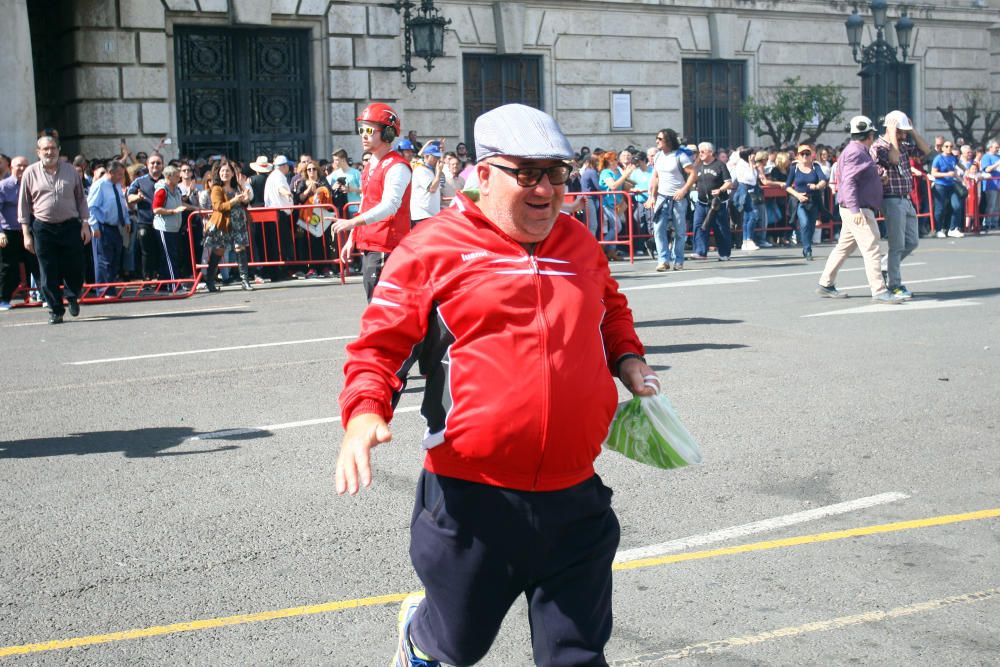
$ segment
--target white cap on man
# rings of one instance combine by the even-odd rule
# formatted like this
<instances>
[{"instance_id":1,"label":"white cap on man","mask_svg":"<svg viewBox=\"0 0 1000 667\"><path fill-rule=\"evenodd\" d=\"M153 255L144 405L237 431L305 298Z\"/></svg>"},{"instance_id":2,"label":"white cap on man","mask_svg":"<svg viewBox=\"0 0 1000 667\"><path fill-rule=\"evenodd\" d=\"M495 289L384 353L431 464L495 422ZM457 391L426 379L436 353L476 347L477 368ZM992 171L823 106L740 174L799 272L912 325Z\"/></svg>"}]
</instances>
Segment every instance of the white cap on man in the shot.
<instances>
[{"instance_id":1,"label":"white cap on man","mask_svg":"<svg viewBox=\"0 0 1000 667\"><path fill-rule=\"evenodd\" d=\"M862 115L851 117L850 124L850 134L866 134L876 132L875 126L869 117Z\"/></svg>"},{"instance_id":2,"label":"white cap on man","mask_svg":"<svg viewBox=\"0 0 1000 667\"><path fill-rule=\"evenodd\" d=\"M913 130L912 124L908 116L902 110L894 110L887 114L884 120L884 124L887 125L890 120L895 120L897 129L907 131Z\"/></svg>"},{"instance_id":3,"label":"white cap on man","mask_svg":"<svg viewBox=\"0 0 1000 667\"><path fill-rule=\"evenodd\" d=\"M493 156L501 156L540 159L570 160L575 156L570 143L555 120L547 113L522 104L507 104L487 112L476 119L474 131L477 162Z\"/></svg>"}]
</instances>

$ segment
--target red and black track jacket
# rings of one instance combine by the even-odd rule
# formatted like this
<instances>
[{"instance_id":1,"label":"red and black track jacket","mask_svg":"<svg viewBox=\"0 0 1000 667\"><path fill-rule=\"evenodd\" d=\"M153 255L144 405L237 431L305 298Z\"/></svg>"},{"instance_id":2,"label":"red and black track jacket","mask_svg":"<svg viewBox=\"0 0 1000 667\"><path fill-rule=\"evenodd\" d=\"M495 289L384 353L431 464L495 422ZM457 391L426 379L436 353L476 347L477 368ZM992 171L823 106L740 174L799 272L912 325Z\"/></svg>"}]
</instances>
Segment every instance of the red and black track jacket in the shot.
<instances>
[{"instance_id":1,"label":"red and black track jacket","mask_svg":"<svg viewBox=\"0 0 1000 667\"><path fill-rule=\"evenodd\" d=\"M344 425L356 414L377 413L388 420L404 386L409 367L419 358L428 375L421 412L427 421L425 468L433 473L513 489L542 491L563 489L588 479L616 408L617 392L612 375L617 361L625 353L643 353L628 305L610 274L606 258L586 227L567 215L560 215L549 236L530 253L487 219L473 202L459 193L459 203L417 227L404 238L388 260L363 319L360 337L347 346L346 381L340 400Z\"/></svg>"}]
</instances>

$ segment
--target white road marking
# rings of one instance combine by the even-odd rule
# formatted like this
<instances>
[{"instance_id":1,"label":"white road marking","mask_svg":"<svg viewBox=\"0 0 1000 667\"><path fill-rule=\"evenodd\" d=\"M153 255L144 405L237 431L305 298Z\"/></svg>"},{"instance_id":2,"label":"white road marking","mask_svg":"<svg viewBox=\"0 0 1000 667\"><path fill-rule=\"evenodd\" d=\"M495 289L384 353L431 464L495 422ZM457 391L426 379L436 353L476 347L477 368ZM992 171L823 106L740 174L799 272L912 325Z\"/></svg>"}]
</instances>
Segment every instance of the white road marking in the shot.
<instances>
[{"instance_id":1,"label":"white road marking","mask_svg":"<svg viewBox=\"0 0 1000 667\"><path fill-rule=\"evenodd\" d=\"M709 533L673 540L664 543L617 552L614 562L619 563L649 558L653 558L699 546L774 530L827 517L898 501L909 498L907 494L896 492L889 492L853 500L723 529Z\"/></svg>"},{"instance_id":2,"label":"white road marking","mask_svg":"<svg viewBox=\"0 0 1000 667\"><path fill-rule=\"evenodd\" d=\"M654 284L620 288L620 292L683 287L690 287L739 284L744 283L748 284L757 282L761 280L779 278L807 276L813 275L818 276L822 275L822 270L818 271L809 271L738 278L732 278L723 276ZM842 273L864 271L865 267L853 267L839 270ZM900 265L904 267L908 267L924 265L923 261Z\"/></svg>"},{"instance_id":3,"label":"white road marking","mask_svg":"<svg viewBox=\"0 0 1000 667\"><path fill-rule=\"evenodd\" d=\"M121 357L99 359L71 362L64 362L64 365L70 365L77 366L157 358L171 357L220 352L304 344L355 339L355 335L298 340L244 345L169 352Z\"/></svg>"},{"instance_id":4,"label":"white road marking","mask_svg":"<svg viewBox=\"0 0 1000 667\"><path fill-rule=\"evenodd\" d=\"M873 303L869 305L811 314L800 316L804 318L859 314L898 312L911 312L916 310L979 306L981 302L966 299L946 300L933 299L929 300L918 299L901 304L883 304Z\"/></svg>"},{"instance_id":5,"label":"white road marking","mask_svg":"<svg viewBox=\"0 0 1000 667\"><path fill-rule=\"evenodd\" d=\"M957 280L975 278L975 275L960 275L958 276L952 276L936 278L916 280L907 280L906 285ZM866 284L846 287L838 287L839 291L870 289L870 285Z\"/></svg>"},{"instance_id":6,"label":"white road marking","mask_svg":"<svg viewBox=\"0 0 1000 667\"><path fill-rule=\"evenodd\" d=\"M206 433L191 437L187 441L209 440L265 432L270 432L294 428L340 422L342 417L337 416L268 425L256 427L223 430ZM419 411L420 406L411 406L394 410L394 415Z\"/></svg>"},{"instance_id":7,"label":"white road marking","mask_svg":"<svg viewBox=\"0 0 1000 667\"><path fill-rule=\"evenodd\" d=\"M117 315L100 315L79 317L74 320L81 322L114 320L128 318L143 318L165 316L181 314L222 311L240 309L244 309L248 306L242 305L196 309L179 310L148 313L125 314ZM3 325L3 328L22 327L29 326L48 325L47 320ZM89 309L89 305L84 305L84 312ZM37 312L48 312L40 309ZM110 302L104 305L111 305L112 302Z\"/></svg>"},{"instance_id":8,"label":"white road marking","mask_svg":"<svg viewBox=\"0 0 1000 667\"><path fill-rule=\"evenodd\" d=\"M657 289L670 288L736 284L741 283L751 283L758 282L752 278L709 277L690 280L685 280L667 283L620 288L621 292Z\"/></svg>"},{"instance_id":9,"label":"white road marking","mask_svg":"<svg viewBox=\"0 0 1000 667\"><path fill-rule=\"evenodd\" d=\"M661 664L668 661L675 661L697 656L713 654L733 649L760 644L764 642L802 635L809 633L835 630L857 625L879 622L937 610L951 606L976 602L1000 596L1000 587L965 594L936 599L898 607L884 611L880 610L845 616L794 626L785 627L752 635L745 635L722 640L704 642L687 646L677 651L643 655L628 659L611 663L616 667Z\"/></svg>"}]
</instances>

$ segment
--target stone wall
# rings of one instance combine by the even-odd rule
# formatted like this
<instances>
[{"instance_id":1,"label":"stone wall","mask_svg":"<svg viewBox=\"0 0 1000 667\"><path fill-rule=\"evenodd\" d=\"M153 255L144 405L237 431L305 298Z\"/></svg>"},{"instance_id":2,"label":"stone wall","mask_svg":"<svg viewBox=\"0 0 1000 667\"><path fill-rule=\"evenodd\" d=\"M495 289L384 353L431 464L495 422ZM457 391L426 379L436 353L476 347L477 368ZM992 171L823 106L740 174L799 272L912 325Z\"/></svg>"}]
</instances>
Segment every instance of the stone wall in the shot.
<instances>
[{"instance_id":1,"label":"stone wall","mask_svg":"<svg viewBox=\"0 0 1000 667\"><path fill-rule=\"evenodd\" d=\"M415 129L421 138L444 136L451 147L464 137L462 54L478 53L534 54L542 57L543 107L558 118L576 145L603 146L648 145L655 130L666 125L683 131L681 61L693 57L744 60L749 93L770 89L789 76L839 85L848 97L848 117L860 107L861 86L842 26L852 4L846 0L659 0L535 0L531 3L437 0L438 8L452 21L445 39L446 56L436 60L430 73L414 60L416 91L408 91L398 70L402 48L400 15L374 0L60 0L51 27L33 16L32 39L54 38L61 55L42 67L52 80L35 83L47 103L39 106L39 121L60 123L68 151L101 156L115 153L121 136L136 150L147 150L177 129L173 75L173 26L186 24L304 26L313 28L314 153L326 157L335 146L358 151L353 119L370 99L396 104L406 129ZM998 98L1000 70L992 56L1000 53L1000 10L971 8L968 0L919 3L914 10L915 121L929 135L945 129L935 106L959 100L965 90L981 90ZM621 88L632 90L634 130L622 133L610 131L610 91ZM837 143L843 135L831 132L824 140Z\"/></svg>"}]
</instances>

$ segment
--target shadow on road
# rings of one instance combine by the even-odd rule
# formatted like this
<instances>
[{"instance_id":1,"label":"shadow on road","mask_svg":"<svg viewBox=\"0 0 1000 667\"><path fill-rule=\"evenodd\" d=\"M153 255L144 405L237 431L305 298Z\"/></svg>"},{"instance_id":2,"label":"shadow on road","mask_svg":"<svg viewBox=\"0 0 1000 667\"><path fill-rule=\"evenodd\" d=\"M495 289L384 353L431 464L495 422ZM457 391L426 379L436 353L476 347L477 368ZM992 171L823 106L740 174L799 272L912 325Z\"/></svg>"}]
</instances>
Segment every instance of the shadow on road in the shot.
<instances>
[{"instance_id":1,"label":"shadow on road","mask_svg":"<svg viewBox=\"0 0 1000 667\"><path fill-rule=\"evenodd\" d=\"M96 312L91 312L91 317L81 317L79 321L85 321L89 320L98 321L123 321L145 319L155 319L166 318L170 319L209 316L230 315L244 315L257 312L253 310L235 310L231 310L196 312L179 312L175 313L165 312L146 314L138 313L127 315L107 315Z\"/></svg>"},{"instance_id":2,"label":"shadow on road","mask_svg":"<svg viewBox=\"0 0 1000 667\"><path fill-rule=\"evenodd\" d=\"M1000 287L986 288L952 291L930 292L921 290L914 294L919 298L924 299L953 300L969 298L986 297L995 296L1000 294Z\"/></svg>"},{"instance_id":3,"label":"shadow on road","mask_svg":"<svg viewBox=\"0 0 1000 667\"><path fill-rule=\"evenodd\" d=\"M125 431L121 430L70 434L65 436L0 442L0 459L14 459L71 455L105 454L121 452L128 458L174 456L211 453L239 449L235 444L205 449L206 441L191 440L200 434L189 427L161 427ZM234 431L231 436L213 435L211 439L216 440L263 438L271 435L270 431L256 431L250 432ZM182 445L187 445L183 451L165 451Z\"/></svg>"},{"instance_id":4,"label":"shadow on road","mask_svg":"<svg viewBox=\"0 0 1000 667\"><path fill-rule=\"evenodd\" d=\"M743 323L743 320L694 317L692 318L680 318L649 321L639 321L634 324L635 328L667 327L672 326L706 325L709 324L736 324Z\"/></svg>"},{"instance_id":5,"label":"shadow on road","mask_svg":"<svg viewBox=\"0 0 1000 667\"><path fill-rule=\"evenodd\" d=\"M646 346L645 351L647 355L656 354L674 354L691 352L695 352L703 350L725 350L745 348L750 346L742 344L724 344L702 343L700 344L682 344L672 345Z\"/></svg>"}]
</instances>

